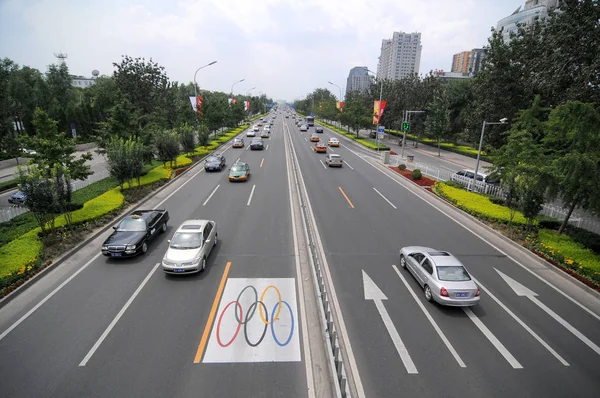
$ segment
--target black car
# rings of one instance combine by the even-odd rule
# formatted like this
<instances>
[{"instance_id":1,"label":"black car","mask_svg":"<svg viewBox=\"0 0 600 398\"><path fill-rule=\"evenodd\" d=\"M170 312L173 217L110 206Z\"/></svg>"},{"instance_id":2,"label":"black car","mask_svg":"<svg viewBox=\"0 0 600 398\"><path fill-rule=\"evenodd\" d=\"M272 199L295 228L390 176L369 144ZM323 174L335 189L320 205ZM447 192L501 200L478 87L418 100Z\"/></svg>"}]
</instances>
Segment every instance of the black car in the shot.
<instances>
[{"instance_id":1,"label":"black car","mask_svg":"<svg viewBox=\"0 0 600 398\"><path fill-rule=\"evenodd\" d=\"M153 210L137 210L125 218L117 225L112 227L115 231L103 242L101 251L103 255L110 257L130 257L146 253L148 246L148 242L160 232L166 232L169 219L169 213L165 210L155 209Z\"/></svg>"},{"instance_id":2,"label":"black car","mask_svg":"<svg viewBox=\"0 0 600 398\"><path fill-rule=\"evenodd\" d=\"M263 150L264 148L264 144L262 139L260 138L255 138L251 140L250 149L253 150Z\"/></svg>"},{"instance_id":3,"label":"black car","mask_svg":"<svg viewBox=\"0 0 600 398\"><path fill-rule=\"evenodd\" d=\"M322 133L324 132L323 127L319 126L318 125L315 129L316 133Z\"/></svg>"},{"instance_id":4,"label":"black car","mask_svg":"<svg viewBox=\"0 0 600 398\"><path fill-rule=\"evenodd\" d=\"M224 168L226 164L226 160L224 156L225 155L217 154L213 154L206 159L204 167L206 171L220 171Z\"/></svg>"}]
</instances>

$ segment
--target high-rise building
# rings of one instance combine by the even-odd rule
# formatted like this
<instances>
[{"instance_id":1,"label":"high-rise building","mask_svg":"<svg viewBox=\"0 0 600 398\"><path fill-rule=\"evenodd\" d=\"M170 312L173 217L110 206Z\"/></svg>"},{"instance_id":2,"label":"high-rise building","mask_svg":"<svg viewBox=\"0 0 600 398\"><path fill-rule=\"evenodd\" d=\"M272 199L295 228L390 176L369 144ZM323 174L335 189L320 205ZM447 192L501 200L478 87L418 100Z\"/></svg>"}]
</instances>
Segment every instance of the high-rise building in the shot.
<instances>
[{"instance_id":1,"label":"high-rise building","mask_svg":"<svg viewBox=\"0 0 600 398\"><path fill-rule=\"evenodd\" d=\"M351 91L358 90L362 92L366 91L370 86L372 79L368 74L367 67L362 67L358 66L351 69L347 79L346 90L346 94Z\"/></svg>"},{"instance_id":2,"label":"high-rise building","mask_svg":"<svg viewBox=\"0 0 600 398\"><path fill-rule=\"evenodd\" d=\"M484 49L473 49L470 51L465 51L455 54L453 57L451 72L456 73L469 73L474 74L481 70L483 61L486 53Z\"/></svg>"},{"instance_id":3,"label":"high-rise building","mask_svg":"<svg viewBox=\"0 0 600 398\"><path fill-rule=\"evenodd\" d=\"M504 18L499 21L496 28L498 31L502 30L503 39L505 43L509 43L511 33L517 33L518 29L518 24L529 24L537 18L544 19L548 16L548 10L550 10L558 7L560 0L526 0L525 6L522 10L520 5L511 15Z\"/></svg>"},{"instance_id":4,"label":"high-rise building","mask_svg":"<svg viewBox=\"0 0 600 398\"><path fill-rule=\"evenodd\" d=\"M415 33L394 32L391 39L383 39L381 47L381 56L380 54L377 70L377 77L385 79L396 80L415 74L419 73L421 53L422 49L421 40L421 33L413 32Z\"/></svg>"}]
</instances>

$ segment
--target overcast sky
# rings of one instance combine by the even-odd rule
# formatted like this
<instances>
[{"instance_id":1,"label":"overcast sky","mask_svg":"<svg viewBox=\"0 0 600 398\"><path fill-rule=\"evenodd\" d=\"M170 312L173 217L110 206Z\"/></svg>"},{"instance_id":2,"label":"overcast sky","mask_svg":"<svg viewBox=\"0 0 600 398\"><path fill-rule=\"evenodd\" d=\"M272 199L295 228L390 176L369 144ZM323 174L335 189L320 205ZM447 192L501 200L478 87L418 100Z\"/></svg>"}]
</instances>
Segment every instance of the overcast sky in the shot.
<instances>
[{"instance_id":1,"label":"overcast sky","mask_svg":"<svg viewBox=\"0 0 600 398\"><path fill-rule=\"evenodd\" d=\"M197 68L214 60L218 63L198 72L196 81L202 89L230 92L233 81L247 79L234 87L234 93L245 93L254 86L253 95L262 92L275 99L292 100L303 97L317 87L328 87L338 96L339 90L326 82L331 81L344 88L349 71L353 66L366 66L375 72L382 39L391 37L394 31L421 32L423 46L420 73L424 74L433 69L451 70L452 54L486 45L492 26L523 4L525 0L153 0L111 0L89 1L61 0L0 0L0 57L8 57L19 64L46 70L47 65L57 62L52 53L61 51L68 54L67 63L72 74L91 76L92 69L98 69L101 74L110 75L113 71L112 63L120 61L122 54L151 58L164 66L171 80L190 83Z\"/></svg>"}]
</instances>

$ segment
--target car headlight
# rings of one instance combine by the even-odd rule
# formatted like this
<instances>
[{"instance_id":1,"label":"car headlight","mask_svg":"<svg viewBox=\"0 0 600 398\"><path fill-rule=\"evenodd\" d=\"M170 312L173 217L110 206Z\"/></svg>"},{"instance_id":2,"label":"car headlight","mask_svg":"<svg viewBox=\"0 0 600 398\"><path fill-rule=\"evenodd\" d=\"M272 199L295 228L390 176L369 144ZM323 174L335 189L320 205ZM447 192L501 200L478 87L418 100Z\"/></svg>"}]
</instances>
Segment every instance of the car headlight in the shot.
<instances>
[{"instance_id":1,"label":"car headlight","mask_svg":"<svg viewBox=\"0 0 600 398\"><path fill-rule=\"evenodd\" d=\"M126 249L129 250L134 250L136 249L136 245L127 245Z\"/></svg>"},{"instance_id":2,"label":"car headlight","mask_svg":"<svg viewBox=\"0 0 600 398\"><path fill-rule=\"evenodd\" d=\"M165 259L162 260L163 265L170 266L176 265L174 263Z\"/></svg>"},{"instance_id":3,"label":"car headlight","mask_svg":"<svg viewBox=\"0 0 600 398\"><path fill-rule=\"evenodd\" d=\"M102 250L108 250L108 246L107 245L103 245L102 248Z\"/></svg>"}]
</instances>

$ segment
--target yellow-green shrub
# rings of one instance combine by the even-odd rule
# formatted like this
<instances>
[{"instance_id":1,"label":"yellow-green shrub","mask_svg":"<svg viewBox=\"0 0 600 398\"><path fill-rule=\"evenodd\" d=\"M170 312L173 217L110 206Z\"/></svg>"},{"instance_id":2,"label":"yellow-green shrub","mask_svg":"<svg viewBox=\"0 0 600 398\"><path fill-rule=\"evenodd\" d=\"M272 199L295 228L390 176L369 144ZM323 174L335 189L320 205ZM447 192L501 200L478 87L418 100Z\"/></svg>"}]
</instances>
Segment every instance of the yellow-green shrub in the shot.
<instances>
[{"instance_id":1,"label":"yellow-green shrub","mask_svg":"<svg viewBox=\"0 0 600 398\"><path fill-rule=\"evenodd\" d=\"M472 192L469 192L461 188L452 187L442 183L436 183L435 188L436 192L453 203L461 209L473 215L492 221L496 221L504 223L509 223L510 219L510 212L508 207L495 204L489 201L487 196ZM512 222L515 224L526 224L526 220L522 214L523 213L516 211Z\"/></svg>"},{"instance_id":2,"label":"yellow-green shrub","mask_svg":"<svg viewBox=\"0 0 600 398\"><path fill-rule=\"evenodd\" d=\"M180 155L176 158L176 162L175 162L177 167L183 167L191 164L192 162L192 160L186 155Z\"/></svg>"},{"instance_id":3,"label":"yellow-green shrub","mask_svg":"<svg viewBox=\"0 0 600 398\"><path fill-rule=\"evenodd\" d=\"M41 228L37 228L28 232L16 239L1 247L0 248L0 278L9 275L13 272L18 270L31 260L38 257L42 249L42 244L37 235Z\"/></svg>"},{"instance_id":4,"label":"yellow-green shrub","mask_svg":"<svg viewBox=\"0 0 600 398\"><path fill-rule=\"evenodd\" d=\"M161 165L153 169L147 174L146 175L141 177L140 182L141 185L146 185L167 177L169 173L169 169Z\"/></svg>"},{"instance_id":5,"label":"yellow-green shrub","mask_svg":"<svg viewBox=\"0 0 600 398\"><path fill-rule=\"evenodd\" d=\"M96 219L117 209L124 203L124 197L119 188L119 186L89 201L85 202L83 208L72 213L72 222L75 223L92 220ZM64 217L60 216L55 220L56 226L60 226L64 225Z\"/></svg>"},{"instance_id":6,"label":"yellow-green shrub","mask_svg":"<svg viewBox=\"0 0 600 398\"><path fill-rule=\"evenodd\" d=\"M573 263L577 263L581 266L590 268L596 271L600 271L600 257L579 243L573 241L571 237L563 234L559 235L556 231L545 229L540 229L538 233L539 241L545 253L568 265L572 265ZM562 259L557 257L557 255L562 256Z\"/></svg>"}]
</instances>

